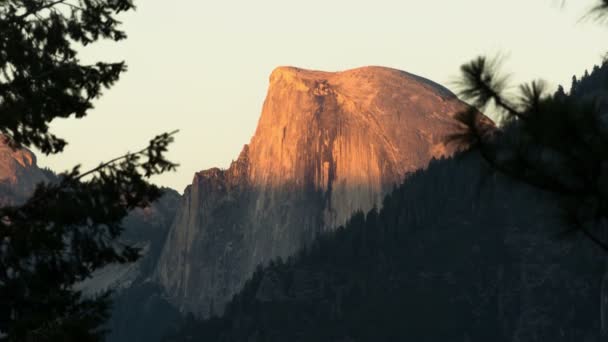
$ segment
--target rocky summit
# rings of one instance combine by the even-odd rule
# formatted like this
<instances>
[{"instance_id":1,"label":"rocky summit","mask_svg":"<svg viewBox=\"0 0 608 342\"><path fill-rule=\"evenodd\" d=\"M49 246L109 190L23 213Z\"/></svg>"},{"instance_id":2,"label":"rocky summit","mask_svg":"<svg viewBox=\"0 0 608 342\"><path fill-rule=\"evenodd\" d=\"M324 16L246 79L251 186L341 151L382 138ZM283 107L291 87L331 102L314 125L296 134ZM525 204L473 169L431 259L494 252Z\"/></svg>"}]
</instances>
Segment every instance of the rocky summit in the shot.
<instances>
[{"instance_id":1,"label":"rocky summit","mask_svg":"<svg viewBox=\"0 0 608 342\"><path fill-rule=\"evenodd\" d=\"M16 204L25 201L33 192L37 184L41 182L48 181L47 174L37 166L36 158L34 154L26 148L14 149L7 145L5 138L0 137L0 205L5 205Z\"/></svg>"},{"instance_id":2,"label":"rocky summit","mask_svg":"<svg viewBox=\"0 0 608 342\"><path fill-rule=\"evenodd\" d=\"M311 71L292 67L279 67L272 72L268 91L256 132L237 159L225 170L215 168L197 173L192 183L185 191L154 274L173 303L185 310L191 310L204 315L222 312L226 303L242 286L258 265L278 257L288 257L309 243L321 232L343 224L353 212L380 206L383 196L410 172L425 167L431 159L452 155L459 147L444 144L446 137L464 128L454 116L470 108L447 89L429 80L398 70L381 67L366 67L340 72ZM490 125L491 121L479 113L478 119Z\"/></svg>"}]
</instances>

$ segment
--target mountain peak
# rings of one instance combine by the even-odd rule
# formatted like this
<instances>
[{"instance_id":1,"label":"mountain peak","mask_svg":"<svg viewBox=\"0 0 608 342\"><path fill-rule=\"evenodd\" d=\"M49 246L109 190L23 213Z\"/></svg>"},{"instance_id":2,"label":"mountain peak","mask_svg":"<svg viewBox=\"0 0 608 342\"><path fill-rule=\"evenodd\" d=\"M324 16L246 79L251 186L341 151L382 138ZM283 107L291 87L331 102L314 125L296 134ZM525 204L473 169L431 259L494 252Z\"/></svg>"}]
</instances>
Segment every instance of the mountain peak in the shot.
<instances>
[{"instance_id":1,"label":"mountain peak","mask_svg":"<svg viewBox=\"0 0 608 342\"><path fill-rule=\"evenodd\" d=\"M309 90L311 85L315 85L319 83L331 84L343 88L359 87L367 83L371 87L377 87L379 83L396 83L402 85L418 86L438 92L446 98L455 99L456 97L450 90L439 84L420 76L396 69L382 66L366 66L340 71L331 72L307 69L290 66L279 66L273 70L270 76L270 85L281 82L303 85L300 90Z\"/></svg>"},{"instance_id":2,"label":"mountain peak","mask_svg":"<svg viewBox=\"0 0 608 342\"><path fill-rule=\"evenodd\" d=\"M37 183L47 180L42 171L38 168L35 155L29 150L25 148L14 149L8 145L4 138L0 136L0 204L12 204L20 202L26 199L34 190Z\"/></svg>"},{"instance_id":3,"label":"mountain peak","mask_svg":"<svg viewBox=\"0 0 608 342\"><path fill-rule=\"evenodd\" d=\"M470 108L447 89L427 79L392 68L370 66L339 72L328 72L289 67L278 67L271 73L268 90L256 132L237 160L226 170L213 169L199 174L184 197L160 259L157 271L160 282L178 305L204 313L212 307L219 312L258 264L280 256L287 257L313 240L318 233L341 225L357 210L368 210L381 203L383 196L409 172L426 167L431 159L452 155L459 147L445 145L445 138L464 128L454 117Z\"/></svg>"},{"instance_id":4,"label":"mountain peak","mask_svg":"<svg viewBox=\"0 0 608 342\"><path fill-rule=\"evenodd\" d=\"M0 138L0 165L7 166L11 169L2 168L0 171L0 179L4 179L9 177L15 172L11 166L14 166L14 163L24 168L29 167L36 167L36 158L34 154L29 150L25 148L14 149L8 145L4 138Z\"/></svg>"},{"instance_id":5,"label":"mountain peak","mask_svg":"<svg viewBox=\"0 0 608 342\"><path fill-rule=\"evenodd\" d=\"M445 137L463 127L453 116L468 109L467 105L458 100L456 96L444 87L424 78L399 70L385 67L371 66L336 72L316 71L282 65L272 72L268 91L256 132L251 141L249 156L253 165L250 169L250 180L255 184L277 186L291 182L306 184L314 183L316 187L326 190L331 187L325 174L330 171L321 169L335 166L340 169L339 173L352 185L369 183L372 173L378 188L392 183L406 172L424 166L430 159L450 155L455 149L444 144ZM345 161L343 157L352 155L357 150L364 154L368 152L367 160L358 160L356 165ZM340 157L341 151L350 151ZM307 160L308 156L316 160Z\"/></svg>"}]
</instances>

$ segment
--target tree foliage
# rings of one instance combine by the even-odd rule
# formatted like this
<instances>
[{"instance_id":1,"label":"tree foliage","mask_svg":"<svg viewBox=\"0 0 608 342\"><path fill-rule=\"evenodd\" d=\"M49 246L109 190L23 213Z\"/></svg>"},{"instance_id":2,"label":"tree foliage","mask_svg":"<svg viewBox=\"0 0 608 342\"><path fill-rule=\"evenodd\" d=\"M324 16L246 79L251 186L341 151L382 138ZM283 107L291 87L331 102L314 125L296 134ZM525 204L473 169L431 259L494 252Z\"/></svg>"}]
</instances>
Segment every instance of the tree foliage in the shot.
<instances>
[{"instance_id":1,"label":"tree foliage","mask_svg":"<svg viewBox=\"0 0 608 342\"><path fill-rule=\"evenodd\" d=\"M597 20L601 21L605 20L608 16L608 0L600 0L596 1L598 2L591 10L588 14L588 17L592 19L593 20Z\"/></svg>"},{"instance_id":2,"label":"tree foliage","mask_svg":"<svg viewBox=\"0 0 608 342\"><path fill-rule=\"evenodd\" d=\"M164 133L153 138L147 147L114 159L83 173L78 167L59 175L56 182L38 185L32 197L23 204L0 209L0 332L0 339L12 341L99 341L105 333L101 327L107 317L110 303L109 292L94 298L85 298L73 285L91 276L93 271L111 263L132 262L138 258L138 248L120 243L118 238L123 230L122 220L134 208L147 206L161 195L161 190L148 182L149 177L175 169L176 165L165 158L164 154L173 139L173 133ZM0 132L5 143L17 148L24 146L35 147L48 154L61 152L67 142L49 131L49 124L56 118L83 118L93 106L93 101L114 84L125 69L124 62L84 64L78 59L78 49L103 39L118 41L126 38L117 18L118 13L135 9L131 0L1 0L0 8Z\"/></svg>"},{"instance_id":3,"label":"tree foliage","mask_svg":"<svg viewBox=\"0 0 608 342\"><path fill-rule=\"evenodd\" d=\"M20 144L37 147L45 153L56 153L62 150L67 142L49 132L49 124L53 119L71 117L82 118L92 106L92 101L101 95L103 88L107 88L114 84L125 69L125 62L82 64L78 58L77 49L103 39L118 41L127 37L121 29L116 15L121 12L132 10L134 6L131 0L1 0L0 5L0 90L0 130L16 147Z\"/></svg>"},{"instance_id":4,"label":"tree foliage","mask_svg":"<svg viewBox=\"0 0 608 342\"><path fill-rule=\"evenodd\" d=\"M574 231L581 232L608 252L608 241L602 236L608 236L608 125L606 94L608 87L608 64L604 61L601 66L596 66L591 75L587 71L580 81L574 75L569 95L560 87L556 93L550 94L542 81L536 81L518 86L515 96L507 92L510 88L496 60L481 56L461 67L462 75L458 84L460 96L481 110L492 104L502 112L503 126L490 134L473 121L475 110L460 114L460 119L469 129L451 137L448 140L471 143L479 148L486 161L500 172L560 196L564 209L564 216ZM602 1L588 15L601 20L608 12L608 2Z\"/></svg>"}]
</instances>

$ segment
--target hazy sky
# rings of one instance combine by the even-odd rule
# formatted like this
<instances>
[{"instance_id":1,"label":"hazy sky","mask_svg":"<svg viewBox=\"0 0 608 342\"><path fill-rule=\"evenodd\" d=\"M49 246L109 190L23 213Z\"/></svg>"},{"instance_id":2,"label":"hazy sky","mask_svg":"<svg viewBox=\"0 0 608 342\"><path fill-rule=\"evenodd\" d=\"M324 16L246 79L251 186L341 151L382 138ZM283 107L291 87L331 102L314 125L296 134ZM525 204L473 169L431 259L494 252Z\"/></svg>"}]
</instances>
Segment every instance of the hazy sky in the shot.
<instances>
[{"instance_id":1,"label":"hazy sky","mask_svg":"<svg viewBox=\"0 0 608 342\"><path fill-rule=\"evenodd\" d=\"M101 43L83 50L83 60L127 61L129 68L117 85L96 102L96 108L83 120L68 119L53 124L54 132L68 139L70 144L62 154L49 157L39 155L39 164L61 171L79 163L88 168L127 151L144 147L150 138L161 132L180 129L169 155L172 160L181 164L178 172L160 176L154 181L180 191L191 182L194 172L214 166L226 168L252 136L259 117L271 70L280 65L335 71L368 65L388 66L417 74L448 86L457 75L459 66L477 55L502 53L508 56L504 67L513 74L514 81L543 78L553 84L569 84L573 73L580 74L598 62L605 51L602 44L608 33L608 27L578 20L595 1L589 0L571 0L560 10L556 0L397 0L393 1L317 0L300 1L276 0L211 1L205 0L139 0L137 12L122 16L129 40L119 43Z\"/></svg>"}]
</instances>

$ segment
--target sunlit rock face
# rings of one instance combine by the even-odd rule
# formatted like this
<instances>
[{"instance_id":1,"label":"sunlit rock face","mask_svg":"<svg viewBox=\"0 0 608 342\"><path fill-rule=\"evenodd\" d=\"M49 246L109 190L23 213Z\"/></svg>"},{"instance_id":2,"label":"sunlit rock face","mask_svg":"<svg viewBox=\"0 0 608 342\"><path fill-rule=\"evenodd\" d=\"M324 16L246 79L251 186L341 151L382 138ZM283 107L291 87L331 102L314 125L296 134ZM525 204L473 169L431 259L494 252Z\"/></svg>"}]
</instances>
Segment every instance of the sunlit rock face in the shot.
<instances>
[{"instance_id":1,"label":"sunlit rock face","mask_svg":"<svg viewBox=\"0 0 608 342\"><path fill-rule=\"evenodd\" d=\"M48 180L43 171L37 165L35 155L30 151L24 148L14 150L5 143L4 138L0 137L0 205L16 204L25 201L33 192L38 183Z\"/></svg>"},{"instance_id":2,"label":"sunlit rock face","mask_svg":"<svg viewBox=\"0 0 608 342\"><path fill-rule=\"evenodd\" d=\"M341 225L356 210L369 210L375 205L380 206L383 196L409 172L426 166L431 159L450 155L459 147L444 144L446 136L463 129L453 116L469 108L447 89L426 79L402 71L380 67L367 67L334 73L306 70L290 67L279 67L271 74L269 88L257 129L251 141L227 170L213 169L196 173L192 185L187 187L159 261L156 276L172 300L183 309L205 314L221 313L225 304L251 274L257 265L277 257L288 257L307 244L320 232ZM480 114L478 118L491 126L491 121Z\"/></svg>"}]
</instances>

